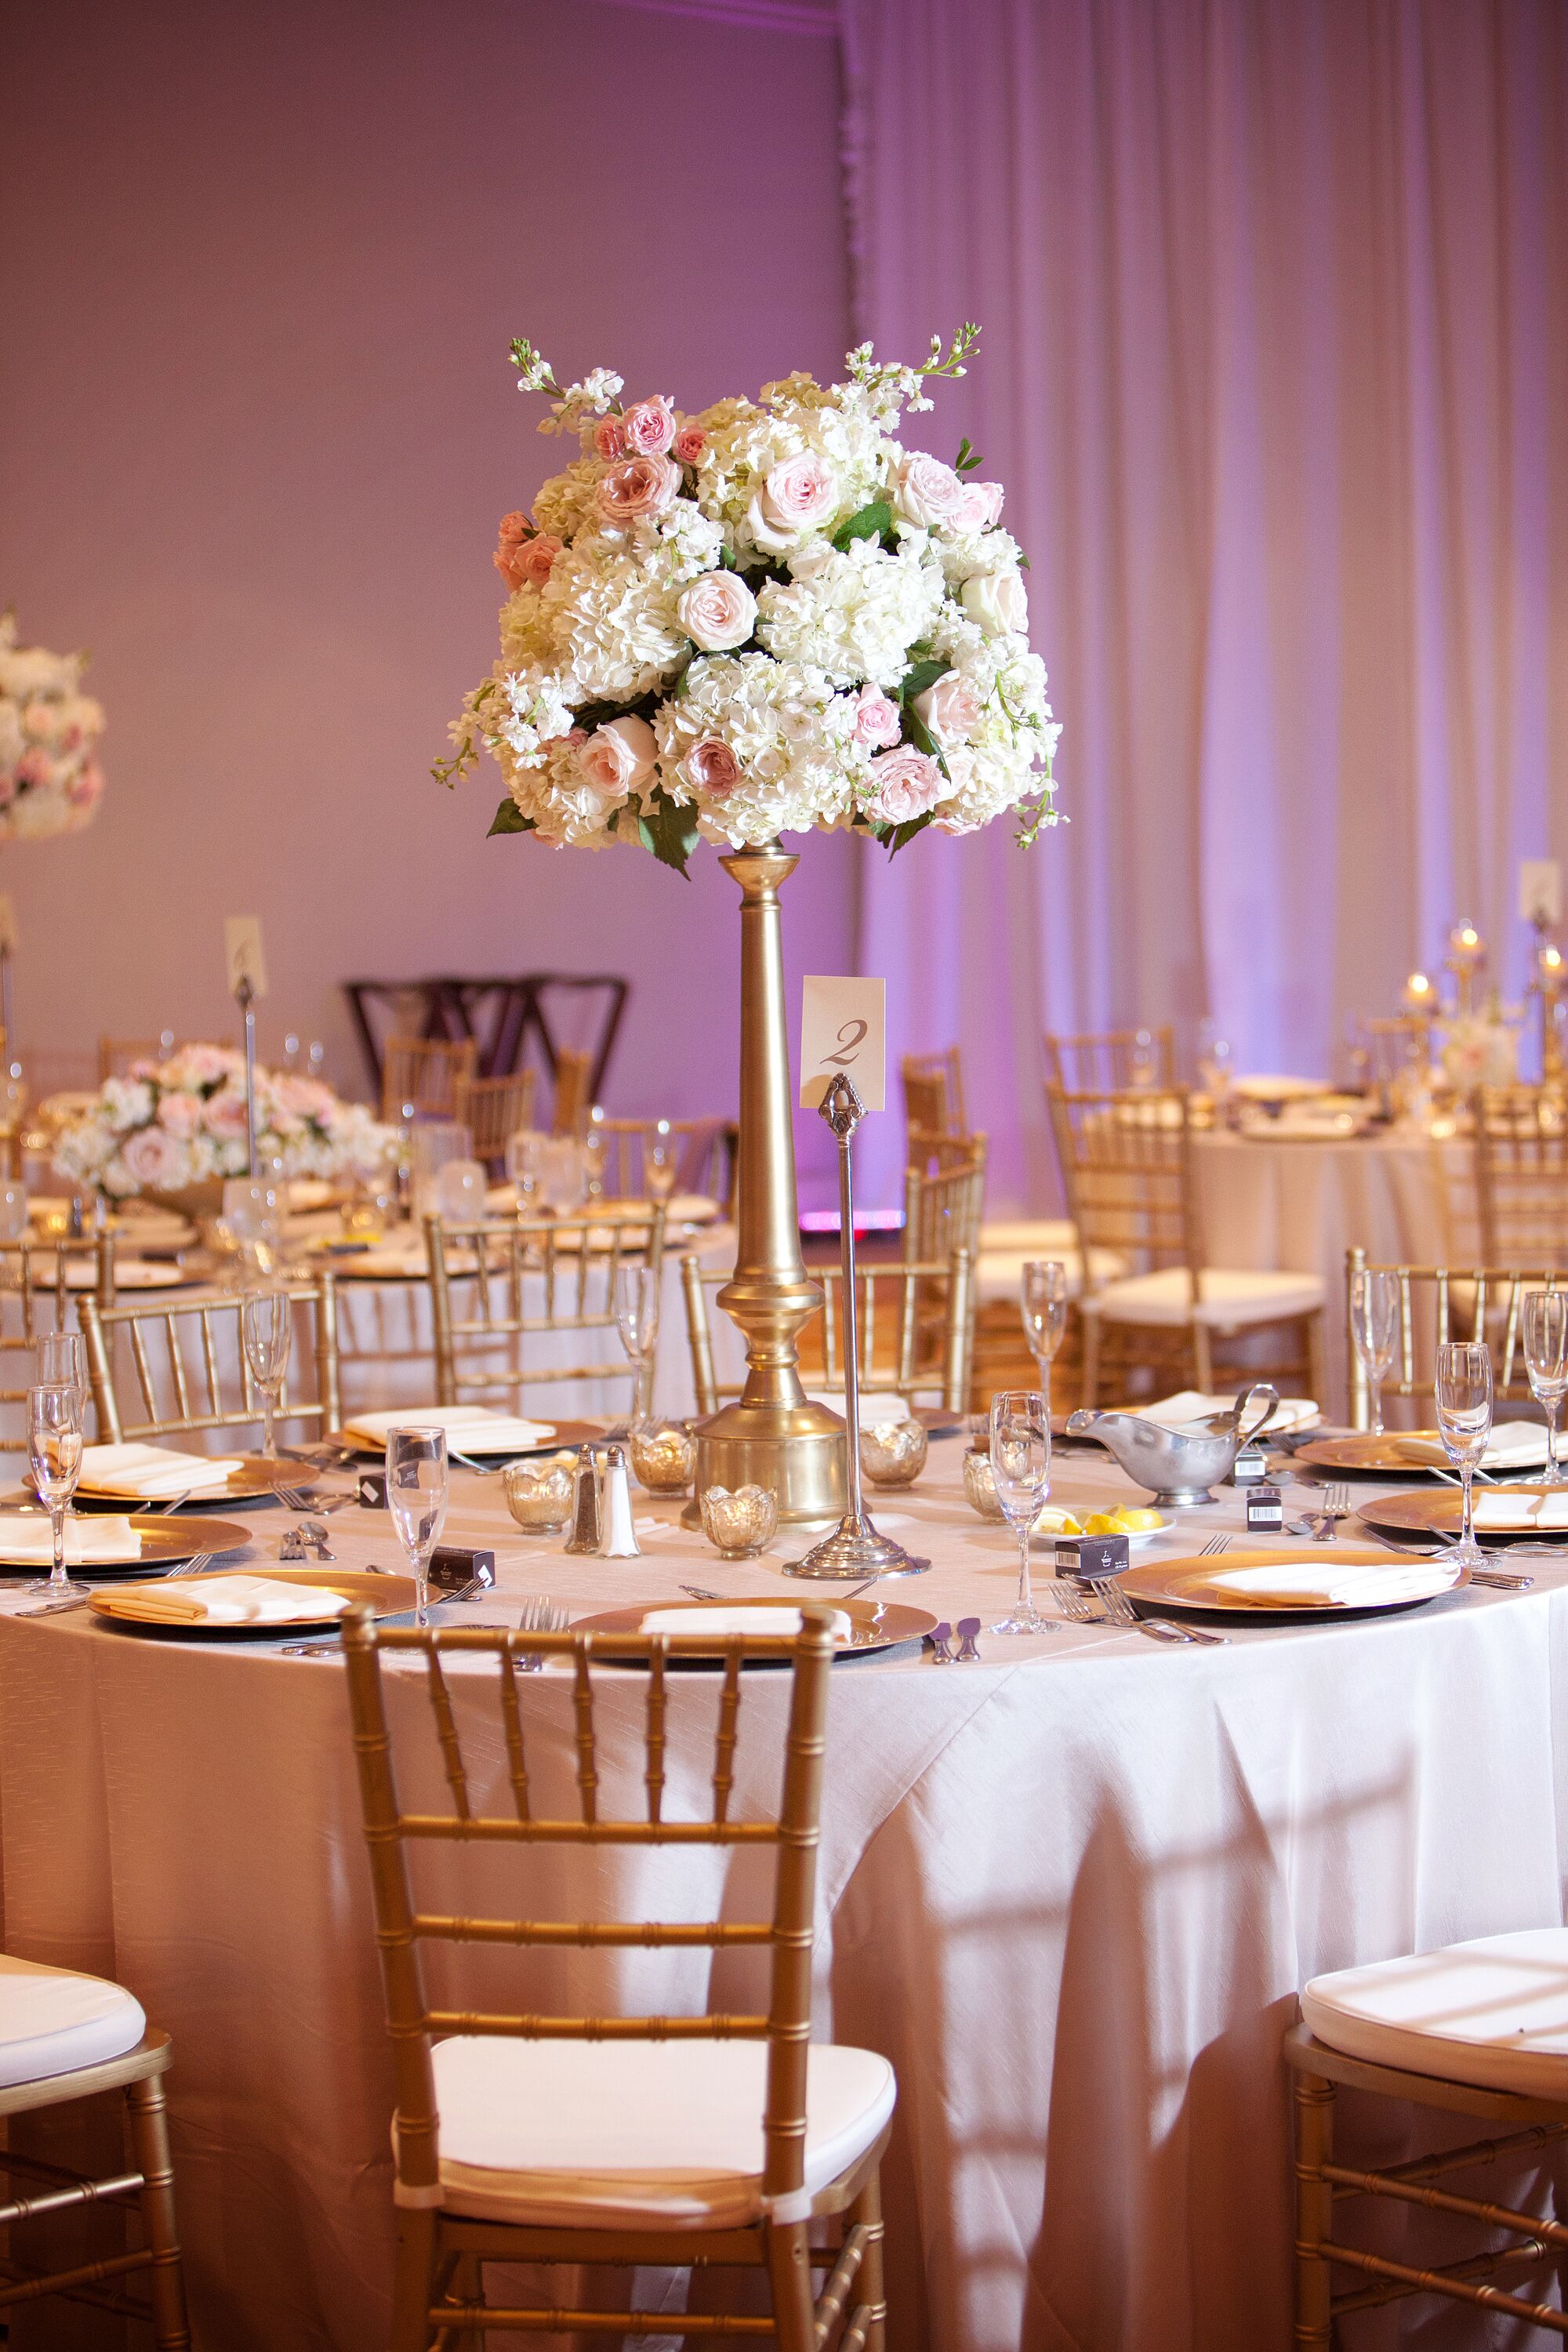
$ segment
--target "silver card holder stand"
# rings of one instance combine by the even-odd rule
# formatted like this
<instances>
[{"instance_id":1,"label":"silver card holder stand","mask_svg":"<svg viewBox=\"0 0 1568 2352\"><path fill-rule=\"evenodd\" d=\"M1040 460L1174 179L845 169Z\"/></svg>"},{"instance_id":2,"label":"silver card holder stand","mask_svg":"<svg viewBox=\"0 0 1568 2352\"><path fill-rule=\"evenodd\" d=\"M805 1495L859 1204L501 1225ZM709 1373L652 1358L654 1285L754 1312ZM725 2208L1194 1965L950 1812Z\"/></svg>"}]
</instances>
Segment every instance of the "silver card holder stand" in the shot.
<instances>
[{"instance_id":1,"label":"silver card holder stand","mask_svg":"<svg viewBox=\"0 0 1568 2352\"><path fill-rule=\"evenodd\" d=\"M809 1580L850 1580L919 1574L931 1564L877 1531L863 1506L858 1436L858 1345L850 1143L866 1109L849 1077L842 1074L832 1079L819 1109L837 1142L844 1302L843 1332L846 1402L846 1461L848 1509L836 1529L797 1561L785 1565L784 1574Z\"/></svg>"}]
</instances>

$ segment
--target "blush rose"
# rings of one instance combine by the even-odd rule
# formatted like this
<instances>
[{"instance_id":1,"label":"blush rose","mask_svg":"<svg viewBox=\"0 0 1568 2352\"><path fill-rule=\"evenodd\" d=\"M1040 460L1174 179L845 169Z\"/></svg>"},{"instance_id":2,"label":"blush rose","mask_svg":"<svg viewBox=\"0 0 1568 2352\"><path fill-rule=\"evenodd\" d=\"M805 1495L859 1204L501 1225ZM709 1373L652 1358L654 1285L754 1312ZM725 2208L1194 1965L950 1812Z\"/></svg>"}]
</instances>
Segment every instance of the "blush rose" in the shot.
<instances>
[{"instance_id":1,"label":"blush rose","mask_svg":"<svg viewBox=\"0 0 1568 2352\"><path fill-rule=\"evenodd\" d=\"M722 739L711 736L700 739L689 750L681 764L681 772L691 788L712 799L724 799L742 782L742 765L731 746Z\"/></svg>"},{"instance_id":2,"label":"blush rose","mask_svg":"<svg viewBox=\"0 0 1568 2352\"><path fill-rule=\"evenodd\" d=\"M730 651L744 644L753 632L757 609L755 597L742 580L731 572L721 571L703 574L685 588L675 608L681 626L702 652Z\"/></svg>"},{"instance_id":3,"label":"blush rose","mask_svg":"<svg viewBox=\"0 0 1568 2352\"><path fill-rule=\"evenodd\" d=\"M668 511L679 490L679 469L667 455L635 456L608 471L598 484L597 499L600 510L609 521L620 523L656 518Z\"/></svg>"},{"instance_id":4,"label":"blush rose","mask_svg":"<svg viewBox=\"0 0 1568 2352\"><path fill-rule=\"evenodd\" d=\"M973 680L955 670L950 670L934 681L931 687L914 698L914 709L931 732L947 742L958 742L969 738L984 713L984 700Z\"/></svg>"},{"instance_id":5,"label":"blush rose","mask_svg":"<svg viewBox=\"0 0 1568 2352\"><path fill-rule=\"evenodd\" d=\"M905 824L932 809L942 797L944 783L942 772L934 759L909 745L880 754L870 762L870 772L877 787L869 813L881 821L893 824Z\"/></svg>"},{"instance_id":6,"label":"blush rose","mask_svg":"<svg viewBox=\"0 0 1568 2352\"><path fill-rule=\"evenodd\" d=\"M748 520L755 542L767 551L782 551L794 546L808 530L826 526L837 512L838 495L837 477L832 466L815 453L804 450L773 466L749 505Z\"/></svg>"}]
</instances>

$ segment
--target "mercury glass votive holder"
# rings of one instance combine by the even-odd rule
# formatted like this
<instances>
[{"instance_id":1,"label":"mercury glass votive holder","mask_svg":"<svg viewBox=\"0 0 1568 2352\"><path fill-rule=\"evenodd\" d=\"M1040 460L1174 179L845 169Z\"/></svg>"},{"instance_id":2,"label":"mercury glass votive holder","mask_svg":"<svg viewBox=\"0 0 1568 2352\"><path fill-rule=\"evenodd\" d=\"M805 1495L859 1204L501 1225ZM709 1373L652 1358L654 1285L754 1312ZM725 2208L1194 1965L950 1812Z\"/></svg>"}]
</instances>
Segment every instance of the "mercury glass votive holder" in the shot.
<instances>
[{"instance_id":1,"label":"mercury glass votive holder","mask_svg":"<svg viewBox=\"0 0 1568 2352\"><path fill-rule=\"evenodd\" d=\"M755 1557L773 1538L778 1522L778 1502L773 1491L750 1484L731 1491L721 1486L711 1486L701 1493L700 1502L704 1533L725 1559L742 1559Z\"/></svg>"},{"instance_id":2,"label":"mercury glass votive holder","mask_svg":"<svg viewBox=\"0 0 1568 2352\"><path fill-rule=\"evenodd\" d=\"M515 1462L503 1469L503 1489L509 1511L519 1527L530 1533L559 1532L570 1523L574 1508L577 1459L575 1453L558 1453L548 1456Z\"/></svg>"},{"instance_id":3,"label":"mercury glass votive holder","mask_svg":"<svg viewBox=\"0 0 1568 2352\"><path fill-rule=\"evenodd\" d=\"M655 1422L632 1431L629 1443L632 1469L640 1486L649 1494L673 1496L685 1494L692 1483L696 1459L696 1437L687 1423L677 1422Z\"/></svg>"},{"instance_id":4,"label":"mercury glass votive holder","mask_svg":"<svg viewBox=\"0 0 1568 2352\"><path fill-rule=\"evenodd\" d=\"M875 1486L896 1489L912 1484L926 1465L930 1437L924 1426L913 1418L863 1426L859 1433L859 1450L862 1471Z\"/></svg>"},{"instance_id":5,"label":"mercury glass votive holder","mask_svg":"<svg viewBox=\"0 0 1568 2352\"><path fill-rule=\"evenodd\" d=\"M1005 1515L997 1499L993 1467L988 1450L973 1449L966 1452L963 1460L963 1476L965 1497L971 1507L984 1519L998 1523L1005 1521Z\"/></svg>"}]
</instances>

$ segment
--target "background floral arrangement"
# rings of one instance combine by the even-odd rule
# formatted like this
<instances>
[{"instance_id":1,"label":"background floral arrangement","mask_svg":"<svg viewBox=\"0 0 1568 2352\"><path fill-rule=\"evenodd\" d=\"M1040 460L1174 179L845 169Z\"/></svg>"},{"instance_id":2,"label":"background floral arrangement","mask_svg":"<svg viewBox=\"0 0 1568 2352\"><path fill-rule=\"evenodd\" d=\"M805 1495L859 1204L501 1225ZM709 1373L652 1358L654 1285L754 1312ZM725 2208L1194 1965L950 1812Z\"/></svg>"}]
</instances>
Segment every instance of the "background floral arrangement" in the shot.
<instances>
[{"instance_id":1,"label":"background floral arrangement","mask_svg":"<svg viewBox=\"0 0 1568 2352\"><path fill-rule=\"evenodd\" d=\"M1443 1024L1440 1065L1444 1080L1458 1093L1467 1096L1481 1086L1504 1086L1516 1081L1519 1039L1517 1013L1510 1019L1499 1004L1480 1013L1450 1015Z\"/></svg>"},{"instance_id":2,"label":"background floral arrangement","mask_svg":"<svg viewBox=\"0 0 1568 2352\"><path fill-rule=\"evenodd\" d=\"M979 332L969 325L919 368L878 364L868 343L847 356L848 381L824 388L805 373L686 416L663 394L622 404L622 378L600 369L564 389L529 342L512 344L521 388L551 396L542 431L577 436L582 454L542 486L530 515L505 516L494 561L506 586L500 656L451 729L454 751L434 772L449 784L489 749L509 784L491 832L531 832L554 845L637 842L681 871L699 837L739 846L789 831L854 826L899 849L928 824L963 834L1016 807L1025 842L1056 820L1050 767L1057 740L1043 665L1027 646L1024 554L1001 524L1003 487L973 478L980 463L965 441L951 467L894 437L902 411L929 410L928 379L962 375Z\"/></svg>"},{"instance_id":3,"label":"background floral arrangement","mask_svg":"<svg viewBox=\"0 0 1568 2352\"><path fill-rule=\"evenodd\" d=\"M37 837L79 829L89 821L103 789L103 777L95 747L105 725L101 706L79 689L87 657L80 653L62 656L18 645L15 614L0 614L0 838Z\"/></svg>"},{"instance_id":4,"label":"background floral arrangement","mask_svg":"<svg viewBox=\"0 0 1568 2352\"><path fill-rule=\"evenodd\" d=\"M216 1179L245 1175L248 1158L243 1055L216 1046L192 1044L163 1063L138 1062L126 1076L107 1080L90 1109L62 1129L55 1144L55 1168L68 1180L94 1186L113 1199L148 1191L173 1192ZM343 1102L317 1079L256 1070L258 1150L286 1177L368 1178L399 1150L396 1131L375 1121L365 1107Z\"/></svg>"}]
</instances>

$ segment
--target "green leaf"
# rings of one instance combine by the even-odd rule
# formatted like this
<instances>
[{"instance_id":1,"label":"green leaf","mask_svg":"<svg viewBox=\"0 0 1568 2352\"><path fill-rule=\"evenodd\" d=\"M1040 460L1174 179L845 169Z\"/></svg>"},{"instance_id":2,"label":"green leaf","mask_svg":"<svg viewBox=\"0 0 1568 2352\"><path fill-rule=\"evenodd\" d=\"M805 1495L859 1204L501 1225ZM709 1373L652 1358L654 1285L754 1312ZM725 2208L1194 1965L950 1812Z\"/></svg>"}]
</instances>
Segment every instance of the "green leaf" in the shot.
<instances>
[{"instance_id":1,"label":"green leaf","mask_svg":"<svg viewBox=\"0 0 1568 2352\"><path fill-rule=\"evenodd\" d=\"M932 657L915 664L906 675L897 690L899 700L907 702L926 690L951 668L951 663L943 659Z\"/></svg>"},{"instance_id":2,"label":"green leaf","mask_svg":"<svg viewBox=\"0 0 1568 2352\"><path fill-rule=\"evenodd\" d=\"M695 808L673 802L661 786L656 786L638 816L638 833L643 845L661 862L689 879L687 862L700 837Z\"/></svg>"},{"instance_id":3,"label":"green leaf","mask_svg":"<svg viewBox=\"0 0 1568 2352\"><path fill-rule=\"evenodd\" d=\"M889 857L907 845L920 833L933 822L934 811L927 811L919 816L892 827L886 836Z\"/></svg>"},{"instance_id":4,"label":"green leaf","mask_svg":"<svg viewBox=\"0 0 1568 2352\"><path fill-rule=\"evenodd\" d=\"M903 740L912 743L919 750L935 761L942 773L951 782L952 779L943 755L935 739L912 708L905 705L903 714Z\"/></svg>"},{"instance_id":5,"label":"green leaf","mask_svg":"<svg viewBox=\"0 0 1568 2352\"><path fill-rule=\"evenodd\" d=\"M848 518L833 534L832 545L840 551L844 551L856 541L865 539L879 539L892 531L893 517L890 502L885 497L871 501Z\"/></svg>"},{"instance_id":6,"label":"green leaf","mask_svg":"<svg viewBox=\"0 0 1568 2352\"><path fill-rule=\"evenodd\" d=\"M960 474L979 468L984 460L973 452L968 438L964 436L954 466L954 470Z\"/></svg>"},{"instance_id":7,"label":"green leaf","mask_svg":"<svg viewBox=\"0 0 1568 2352\"><path fill-rule=\"evenodd\" d=\"M536 829L535 821L522 813L509 796L501 800L487 835L490 837L500 835L527 833Z\"/></svg>"}]
</instances>

